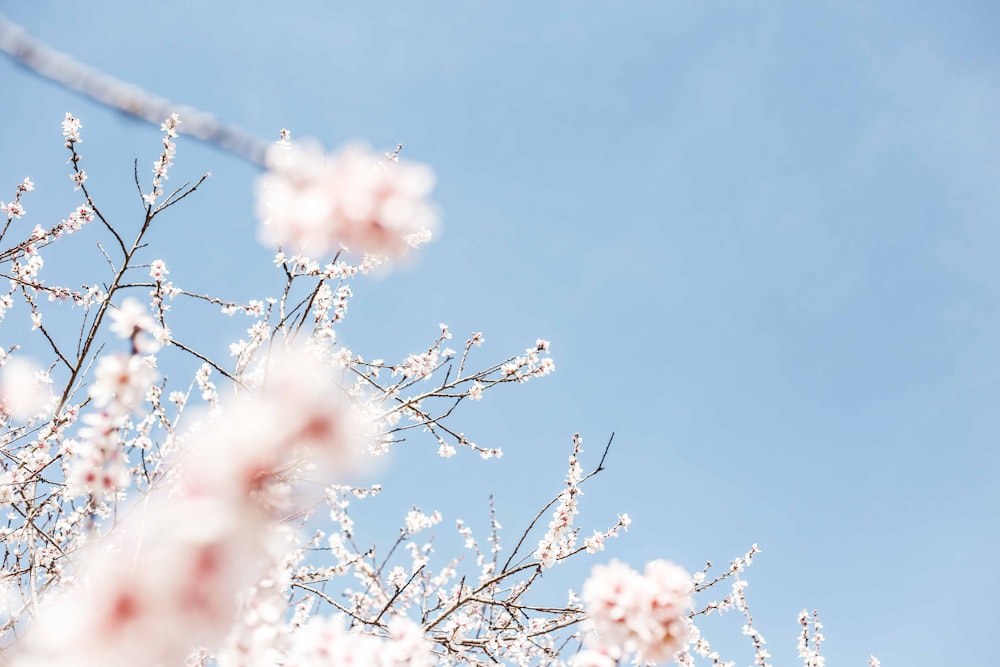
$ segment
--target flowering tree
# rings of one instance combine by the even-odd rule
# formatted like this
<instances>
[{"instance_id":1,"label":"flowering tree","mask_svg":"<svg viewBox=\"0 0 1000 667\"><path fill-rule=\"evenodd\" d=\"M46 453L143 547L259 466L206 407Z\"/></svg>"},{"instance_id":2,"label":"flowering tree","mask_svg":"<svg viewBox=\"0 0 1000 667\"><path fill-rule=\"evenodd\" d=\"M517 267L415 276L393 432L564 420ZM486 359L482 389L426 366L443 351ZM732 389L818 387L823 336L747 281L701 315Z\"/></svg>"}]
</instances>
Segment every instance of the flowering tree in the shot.
<instances>
[{"instance_id":1,"label":"flowering tree","mask_svg":"<svg viewBox=\"0 0 1000 667\"><path fill-rule=\"evenodd\" d=\"M150 180L136 171L135 219L116 226L102 214L100 193L88 188L81 121L68 112L61 123L73 196L65 220L33 222L28 212L33 183L26 177L0 205L0 274L10 285L0 297L4 334L0 337L1 501L9 511L1 531L6 608L0 632L4 661L16 665L400 665L519 664L601 666L627 662L726 665L699 630L699 618L731 610L743 615L758 666L770 658L748 609L742 573L758 552L757 545L719 571L708 564L692 575L678 565L656 559L639 572L618 561L595 565L589 579L557 599L540 599L536 584L544 571L597 552L631 524L627 513L585 538L577 521L582 485L603 469L611 440L594 468L584 468L582 437L572 436L566 477L528 526L507 535L491 509L489 534L477 536L459 517L451 517L466 552L439 557L427 532L445 516L413 509L403 518L396 541L369 549L356 543L350 503L380 493L380 485L353 486L351 476L405 438L424 438L429 456L501 457L501 449L483 448L452 426L455 411L503 385L517 385L554 372L549 342L539 339L512 355L485 356L483 333L472 332L456 345L447 325L429 334L426 349L398 360L357 353L337 337L357 279L430 241L437 222L431 169L402 159L399 148L381 156L358 144L332 155L283 131L269 148L221 127L204 114L178 115L164 103L131 88L116 86L73 63L47 68L55 56L3 22L0 46L40 72L70 81L110 105L161 121L162 147ZM265 169L255 185L260 241L275 248L276 291L245 302L190 290L146 241L165 210L193 202L207 175L169 189L179 133L190 123L191 133L258 163ZM220 317L248 317L247 337L232 342L229 359L212 359L170 333L173 315L194 301L212 303ZM60 286L46 281L44 254L56 242L96 248L106 262L105 275L81 275ZM799 652L806 665L822 666L819 617L802 612ZM176 373L192 358L198 367L192 378Z\"/></svg>"}]
</instances>

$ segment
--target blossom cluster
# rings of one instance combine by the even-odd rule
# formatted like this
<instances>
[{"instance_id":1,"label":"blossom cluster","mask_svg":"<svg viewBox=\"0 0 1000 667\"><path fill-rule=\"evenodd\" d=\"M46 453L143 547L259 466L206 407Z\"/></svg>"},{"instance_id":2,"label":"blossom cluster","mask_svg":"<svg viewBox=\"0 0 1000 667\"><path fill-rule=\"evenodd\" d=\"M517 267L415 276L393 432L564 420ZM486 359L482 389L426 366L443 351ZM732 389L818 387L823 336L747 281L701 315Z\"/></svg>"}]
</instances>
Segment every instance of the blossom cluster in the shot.
<instances>
[{"instance_id":1,"label":"blossom cluster","mask_svg":"<svg viewBox=\"0 0 1000 667\"><path fill-rule=\"evenodd\" d=\"M151 496L146 511L120 526L117 545L91 548L82 566L89 580L54 601L25 644L21 665L131 665L149 662L177 664L197 645L218 646L234 622L239 592L258 577L257 557L288 505L288 485L295 470L318 461L342 474L352 469L366 450L365 433L354 412L348 410L335 381L320 370L308 352L289 351L275 357L256 393L240 393L205 430L196 434L176 463L177 473L169 487Z\"/></svg>"},{"instance_id":2,"label":"blossom cluster","mask_svg":"<svg viewBox=\"0 0 1000 667\"><path fill-rule=\"evenodd\" d=\"M560 494L558 503L553 513L546 532L539 541L536 553L542 566L548 568L554 566L559 560L571 555L576 544L577 532L574 528L574 518L578 513L578 497L580 493L580 484L583 478L583 469L579 462L579 456L582 450L583 439L576 433L573 438L574 448L569 460L570 465L566 480L567 488Z\"/></svg>"},{"instance_id":3,"label":"blossom cluster","mask_svg":"<svg viewBox=\"0 0 1000 667\"><path fill-rule=\"evenodd\" d=\"M316 145L309 143L293 143L286 140L268 152L268 172L258 180L258 214L261 218L260 236L266 243L290 247L309 256L322 256L343 246L355 252L396 257L404 254L409 246L424 240L437 224L437 212L427 199L434 185L434 176L429 167L395 159L385 160L361 145L349 146L339 155L327 155Z\"/></svg>"},{"instance_id":4,"label":"blossom cluster","mask_svg":"<svg viewBox=\"0 0 1000 667\"><path fill-rule=\"evenodd\" d=\"M35 187L30 178L26 178L17 186L15 197L10 203L6 204L0 200L0 212L6 213L8 224L15 218L20 218L25 214L25 210L23 206L20 202L21 196L23 193L32 191Z\"/></svg>"},{"instance_id":5,"label":"blossom cluster","mask_svg":"<svg viewBox=\"0 0 1000 667\"><path fill-rule=\"evenodd\" d=\"M169 178L169 170L173 165L176 154L176 144L173 140L178 137L177 128L181 122L178 114L174 113L161 124L161 130L164 134L162 139L163 151L158 159L153 164L153 170L154 176L152 184L152 189L149 193L143 194L143 199L149 207L154 206L159 198L163 196L163 182Z\"/></svg>"},{"instance_id":6,"label":"blossom cluster","mask_svg":"<svg viewBox=\"0 0 1000 667\"><path fill-rule=\"evenodd\" d=\"M546 339L473 369L486 339L477 331L451 349L452 330L442 323L422 350L390 359L360 354L338 339L355 293L350 282L428 239L438 216L428 197L434 181L429 169L355 147L332 157L307 144L292 144L286 131L257 187L263 239L281 245L273 262L280 279L274 290L243 301L185 288L183 270L147 253L147 233L161 212L198 188L185 186L163 199L163 186L174 160L180 119L174 114L161 125L163 148L131 242L126 244L127 225L115 228L98 212L76 149L83 124L68 113L62 126L78 200L67 219L51 227L20 228L21 196L34 187L29 178L18 184L2 233L18 237L0 256L11 289L0 297L0 320L19 300L24 318L52 356L43 366L30 365L14 343L0 348L0 501L10 510L0 535L5 554L0 580L8 594L0 610L0 642L15 666L185 664L195 667L306 667L347 664L404 667L508 664L594 667L675 660L688 667L698 655L725 666L694 622L700 614L742 611L759 665L767 658L763 638L752 623L740 574L757 552L756 545L715 579L657 559L639 573L617 561L597 566L581 591L546 603L534 600L538 580L556 564L599 552L632 523L628 515L580 540L581 488L605 466L584 470L582 438L575 434L564 482L512 543L506 539L490 496L486 535L449 511L410 508L398 514L399 530L392 545L371 544L351 513L352 503L380 495L382 485L350 486L346 479L404 440L446 459L465 449L487 460L503 455L498 443L476 444L451 418L461 405L555 371ZM101 259L112 272L69 286L48 284L42 255L45 245L61 241L97 217ZM171 308L206 302L224 316L248 318L225 361L201 353ZM815 616L801 620L800 654L811 667L822 667L820 624ZM446 517L456 525L459 553L441 556L436 534ZM692 609L692 597L726 580L733 586L723 600ZM63 326L75 308L80 325ZM314 258L332 252L326 265Z\"/></svg>"},{"instance_id":7,"label":"blossom cluster","mask_svg":"<svg viewBox=\"0 0 1000 667\"><path fill-rule=\"evenodd\" d=\"M590 651L617 660L630 653L635 653L642 661L663 662L672 658L687 645L687 615L691 609L692 579L683 568L664 560L656 560L647 564L644 573L639 573L615 559L608 564L595 566L591 576L584 585L582 596L588 615L588 624L593 631L587 638L591 646ZM588 654L579 660L594 660Z\"/></svg>"}]
</instances>

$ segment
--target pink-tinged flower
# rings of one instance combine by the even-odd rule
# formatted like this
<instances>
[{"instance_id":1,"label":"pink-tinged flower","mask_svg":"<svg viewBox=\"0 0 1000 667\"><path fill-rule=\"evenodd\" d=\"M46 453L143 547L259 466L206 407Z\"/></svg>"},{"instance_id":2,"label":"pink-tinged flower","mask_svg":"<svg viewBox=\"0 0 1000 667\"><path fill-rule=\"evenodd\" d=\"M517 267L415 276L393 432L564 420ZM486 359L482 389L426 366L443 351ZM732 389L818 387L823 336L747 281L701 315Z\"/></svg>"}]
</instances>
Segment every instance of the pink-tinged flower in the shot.
<instances>
[{"instance_id":1,"label":"pink-tinged flower","mask_svg":"<svg viewBox=\"0 0 1000 667\"><path fill-rule=\"evenodd\" d=\"M95 502L99 503L129 484L130 476L126 463L119 452L114 452L110 460L106 461L100 457L96 449L84 448L82 455L73 462L66 480L66 491L67 497L76 497L86 495L92 496Z\"/></svg>"},{"instance_id":2,"label":"pink-tinged flower","mask_svg":"<svg viewBox=\"0 0 1000 667\"><path fill-rule=\"evenodd\" d=\"M225 407L223 416L204 439L204 445L196 449L185 463L189 470L190 482L194 487L237 497L265 491L282 471L290 471L305 461L317 467L320 473L332 473L342 478L363 466L372 438L372 426L349 401L344 390L329 371L328 367L314 355L302 350L286 350L272 354L263 383L253 391L240 394Z\"/></svg>"},{"instance_id":3,"label":"pink-tinged flower","mask_svg":"<svg viewBox=\"0 0 1000 667\"><path fill-rule=\"evenodd\" d=\"M644 578L647 595L646 602L647 606L646 623L637 633L643 643L639 650L644 659L656 662L663 662L669 659L686 645L687 637L687 627L686 616L691 605L692 585L690 575L682 568L661 558L647 564Z\"/></svg>"},{"instance_id":4,"label":"pink-tinged flower","mask_svg":"<svg viewBox=\"0 0 1000 667\"><path fill-rule=\"evenodd\" d=\"M161 281L169 272L163 259L156 259L151 262L149 276L158 281Z\"/></svg>"},{"instance_id":5,"label":"pink-tinged flower","mask_svg":"<svg viewBox=\"0 0 1000 667\"><path fill-rule=\"evenodd\" d=\"M86 412L80 419L84 425L79 431L79 435L83 442L100 453L102 457L107 457L117 449L120 440L118 431L124 419L119 415L112 415L103 411L98 412Z\"/></svg>"},{"instance_id":6,"label":"pink-tinged flower","mask_svg":"<svg viewBox=\"0 0 1000 667\"><path fill-rule=\"evenodd\" d=\"M480 383L478 381L474 381L472 387L469 389L468 394L470 400L481 400L483 395L484 390L484 386Z\"/></svg>"},{"instance_id":7,"label":"pink-tinged flower","mask_svg":"<svg viewBox=\"0 0 1000 667\"><path fill-rule=\"evenodd\" d=\"M136 299L130 297L125 299L119 308L111 310L112 323L109 329L121 338L131 339L137 351L144 353L152 353L157 351L161 345L156 339L162 336L162 331L153 318L147 311L144 305Z\"/></svg>"},{"instance_id":8,"label":"pink-tinged flower","mask_svg":"<svg viewBox=\"0 0 1000 667\"><path fill-rule=\"evenodd\" d=\"M605 542L608 536L596 530L592 536L584 540L584 545L588 553L596 553L605 549Z\"/></svg>"},{"instance_id":9,"label":"pink-tinged flower","mask_svg":"<svg viewBox=\"0 0 1000 667\"><path fill-rule=\"evenodd\" d=\"M86 224L92 221L95 215L92 209L85 205L81 205L71 212L66 220L61 221L61 229L65 229L68 234L81 229Z\"/></svg>"},{"instance_id":10,"label":"pink-tinged flower","mask_svg":"<svg viewBox=\"0 0 1000 667\"><path fill-rule=\"evenodd\" d=\"M101 357L96 370L94 382L90 387L89 392L96 405L116 414L124 414L135 408L143 398L155 379L155 371L144 359L136 355L112 354Z\"/></svg>"},{"instance_id":11,"label":"pink-tinged flower","mask_svg":"<svg viewBox=\"0 0 1000 667\"><path fill-rule=\"evenodd\" d=\"M589 626L595 632L587 638L600 651L619 658L630 653L636 653L645 661L660 663L670 659L686 645L688 634L686 617L691 605L692 583L688 573L675 564L662 560L649 562L643 575L615 559L609 564L596 566L583 588L582 597L587 609Z\"/></svg>"},{"instance_id":12,"label":"pink-tinged flower","mask_svg":"<svg viewBox=\"0 0 1000 667\"><path fill-rule=\"evenodd\" d=\"M360 145L351 146L338 155L327 155L315 144L274 145L268 155L269 171L258 180L257 210L262 222L260 237L265 243L287 245L304 254L317 257L338 250L342 244L354 252L395 257L405 254L415 234L432 230L437 224L438 215L428 198L434 185L433 171L425 165L388 161Z\"/></svg>"},{"instance_id":13,"label":"pink-tinged flower","mask_svg":"<svg viewBox=\"0 0 1000 667\"><path fill-rule=\"evenodd\" d=\"M25 209L19 202L13 201L6 205L3 201L0 201L0 212L4 212L8 215L8 219L19 218L25 214Z\"/></svg>"},{"instance_id":14,"label":"pink-tinged flower","mask_svg":"<svg viewBox=\"0 0 1000 667\"><path fill-rule=\"evenodd\" d=\"M243 525L231 519L232 509L222 504L187 498L174 498L167 502L153 502L142 526L134 522L123 526L124 534L118 536L121 543L107 551L91 546L80 566L87 574L85 584L50 600L42 617L23 645L24 652L18 665L131 667L138 665L179 665L194 646L219 644L235 619L239 591L253 579L259 545L267 527Z\"/></svg>"},{"instance_id":15,"label":"pink-tinged flower","mask_svg":"<svg viewBox=\"0 0 1000 667\"><path fill-rule=\"evenodd\" d=\"M113 494L128 484L130 479L127 463L120 448L120 429L124 420L124 415L101 412L87 412L80 418L84 425L79 431L80 442L75 442L72 451L74 458L68 472L65 492L68 498L91 494L96 502L101 502L105 497Z\"/></svg>"},{"instance_id":16,"label":"pink-tinged flower","mask_svg":"<svg viewBox=\"0 0 1000 667\"><path fill-rule=\"evenodd\" d=\"M367 436L344 392L316 357L304 351L275 352L259 386L238 395L200 431L193 433L185 454L176 463L176 486L160 494L151 494L147 512L129 515L116 533L114 547L102 552L96 544L80 565L81 585L52 600L25 642L18 667L30 665L123 667L180 664L195 646L219 646L237 616L240 593L260 577L268 540L274 536L287 478L297 470L318 462L342 476L366 450ZM301 662L292 654L284 665L346 664L353 659L358 665L429 665L419 628L390 624L391 650L377 640L319 624L307 640ZM95 403L128 404L136 395L139 357L111 356L102 358L97 374ZM81 465L81 474L92 476L74 484L103 484L101 475L112 475L117 448L114 416L105 414L89 419L91 431L81 431L88 443L91 466ZM314 662L323 655L331 662Z\"/></svg>"},{"instance_id":17,"label":"pink-tinged flower","mask_svg":"<svg viewBox=\"0 0 1000 667\"><path fill-rule=\"evenodd\" d=\"M642 585L641 576L625 564L617 560L613 560L607 565L598 565L593 568L591 576L584 584L582 598L587 607L588 618L599 634L601 641L600 645L617 647L619 651L626 650L632 632L629 624L641 607Z\"/></svg>"},{"instance_id":18,"label":"pink-tinged flower","mask_svg":"<svg viewBox=\"0 0 1000 667\"><path fill-rule=\"evenodd\" d=\"M79 190L87 179L88 178L86 173L84 169L80 169L69 175L70 180L71 180L75 183L74 191Z\"/></svg>"}]
</instances>

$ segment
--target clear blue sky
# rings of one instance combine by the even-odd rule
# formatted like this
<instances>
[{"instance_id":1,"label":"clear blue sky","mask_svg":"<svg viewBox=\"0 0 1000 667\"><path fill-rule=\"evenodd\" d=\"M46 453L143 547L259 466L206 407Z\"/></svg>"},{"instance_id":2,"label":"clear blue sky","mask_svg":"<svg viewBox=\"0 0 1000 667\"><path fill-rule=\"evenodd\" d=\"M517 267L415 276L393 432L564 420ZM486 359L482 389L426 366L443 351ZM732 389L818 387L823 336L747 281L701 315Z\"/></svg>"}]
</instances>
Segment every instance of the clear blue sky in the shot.
<instances>
[{"instance_id":1,"label":"clear blue sky","mask_svg":"<svg viewBox=\"0 0 1000 667\"><path fill-rule=\"evenodd\" d=\"M828 665L860 665L874 652L886 665L992 665L1000 583L993 555L999 550L1000 274L1000 6L990 2L927 2L343 3L181 2L9 3L4 12L42 40L105 72L215 114L267 139L283 127L333 146L360 137L383 149L404 142L406 155L435 166L446 230L416 263L380 280L358 282L343 338L360 354L390 358L420 350L444 321L458 334L485 331L484 360L520 350L539 336L551 338L558 371L553 377L493 396L466 412L467 432L480 444L506 448L503 461L484 463L467 456L428 466L412 447L383 478L399 498L474 521L493 489L504 525L516 527L561 480L572 432L582 432L593 464L610 431L618 433L609 466L586 494L582 525L601 528L625 510L636 520L630 533L604 553L638 565L662 555L696 570L707 558L723 564L757 541L764 551L750 574L750 603L778 664L795 664L795 614L818 607L826 624ZM58 124L69 109L84 121L82 150L97 200L124 225L136 219L131 160L145 170L158 153L158 130L93 105L0 59L5 102L0 108L0 199L9 199L18 180L31 175L38 188L26 202L33 223L59 220L72 204ZM173 178L213 171L208 187L173 214L160 239L177 282L196 287L215 283L241 299L259 296L269 255L255 244L251 198L254 168L182 137ZM743 665L751 661L736 624L715 640ZM188 334L218 351L241 330L198 330ZM582 581L587 569L552 575Z\"/></svg>"}]
</instances>

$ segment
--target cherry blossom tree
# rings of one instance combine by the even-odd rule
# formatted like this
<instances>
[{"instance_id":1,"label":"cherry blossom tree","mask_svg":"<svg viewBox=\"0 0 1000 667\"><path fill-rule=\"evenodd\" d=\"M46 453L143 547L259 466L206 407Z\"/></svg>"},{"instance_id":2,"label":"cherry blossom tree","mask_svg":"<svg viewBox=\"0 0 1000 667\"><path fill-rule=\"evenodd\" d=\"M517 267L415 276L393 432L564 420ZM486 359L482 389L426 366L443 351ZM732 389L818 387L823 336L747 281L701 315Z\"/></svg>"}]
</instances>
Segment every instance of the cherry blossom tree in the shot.
<instances>
[{"instance_id":1,"label":"cherry blossom tree","mask_svg":"<svg viewBox=\"0 0 1000 667\"><path fill-rule=\"evenodd\" d=\"M381 492L378 484L358 486L350 481L405 438L422 442L429 457L501 457L501 449L481 447L454 426L454 414L491 392L541 379L555 370L548 340L538 339L511 353L490 352L482 331L455 338L447 324L428 334L425 349L393 361L353 350L337 334L353 296L352 283L431 242L438 220L432 168L405 159L400 147L380 155L360 143L333 154L282 129L271 146L240 134L203 113L182 109L96 73L45 48L0 18L0 48L40 72L118 109L159 122L162 137L151 175L137 167L133 220L114 224L103 214L101 193L87 184L83 121L68 112L60 123L68 161L66 217L58 222L31 219L31 178L7 186L11 194L0 205L0 275L7 285L0 297L0 428L3 567L4 610L0 623L1 661L15 665L594 665L664 663L727 665L700 630L701 618L726 612L742 615L757 665L769 665L767 647L748 610L743 573L758 553L756 545L721 569L706 565L694 571L657 559L637 570L621 562L595 560L590 578L555 599L540 599L537 585L543 572L596 554L632 523L624 512L611 525L584 528L579 520L581 487L604 469L613 438L586 460L581 436L568 437L568 469L532 522L508 534L491 507L489 533L478 536L461 518L449 516L464 545L461 553L438 555L429 531L446 517L414 509L402 518L395 542L370 548L356 542L352 505ZM166 210L195 205L208 174L171 188L180 136L187 133L259 164L263 173L243 194L255 197L260 241L274 250L273 265L247 269L275 273L275 291L244 302L187 288L148 241ZM175 314L197 302L212 304L218 318L247 318L246 336L232 342L228 359L212 359L170 333ZM45 275L47 249L55 243L101 253L106 271L54 285ZM817 615L801 612L799 654L807 666L819 667L822 626ZM183 375L183 362L195 361L194 374Z\"/></svg>"}]
</instances>

